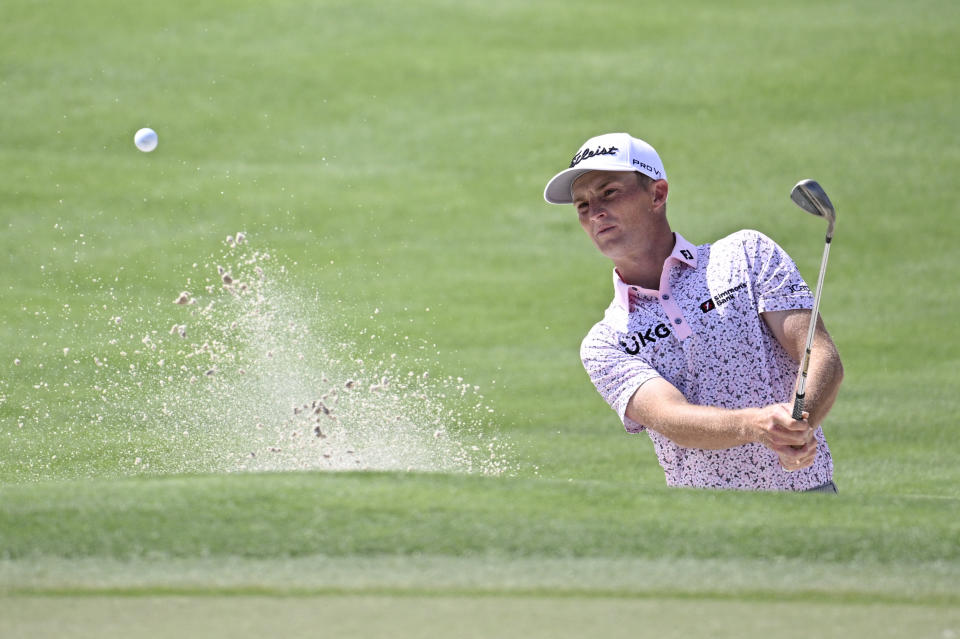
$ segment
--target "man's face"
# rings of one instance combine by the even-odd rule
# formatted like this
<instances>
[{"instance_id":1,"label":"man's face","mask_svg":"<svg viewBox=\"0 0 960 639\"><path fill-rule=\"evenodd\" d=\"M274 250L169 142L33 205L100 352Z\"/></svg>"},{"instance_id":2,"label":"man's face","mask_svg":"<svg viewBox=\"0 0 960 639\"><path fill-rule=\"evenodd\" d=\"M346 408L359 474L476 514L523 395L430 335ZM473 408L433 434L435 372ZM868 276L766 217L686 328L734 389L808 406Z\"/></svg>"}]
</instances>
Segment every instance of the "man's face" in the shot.
<instances>
[{"instance_id":1,"label":"man's face","mask_svg":"<svg viewBox=\"0 0 960 639\"><path fill-rule=\"evenodd\" d=\"M655 211L665 203L666 185L664 181L642 184L637 174L631 172L593 171L582 176L574 182L572 192L574 206L578 213L580 223L602 254L614 260L624 257L630 252L642 249L644 245L643 240L650 232L657 219ZM658 195L658 184L662 184L662 200Z\"/></svg>"}]
</instances>

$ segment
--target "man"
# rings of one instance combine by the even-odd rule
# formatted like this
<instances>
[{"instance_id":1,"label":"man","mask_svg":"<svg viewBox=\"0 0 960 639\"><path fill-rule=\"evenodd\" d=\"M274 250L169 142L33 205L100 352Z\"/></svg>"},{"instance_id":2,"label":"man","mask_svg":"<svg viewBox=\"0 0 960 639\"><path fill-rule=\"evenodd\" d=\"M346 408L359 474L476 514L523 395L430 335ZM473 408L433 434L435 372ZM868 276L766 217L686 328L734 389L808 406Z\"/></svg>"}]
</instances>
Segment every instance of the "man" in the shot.
<instances>
[{"instance_id":1,"label":"man","mask_svg":"<svg viewBox=\"0 0 960 639\"><path fill-rule=\"evenodd\" d=\"M612 133L591 138L577 151L569 168L555 175L543 193L549 203L574 204L580 223L601 253L613 260L614 298L603 318L590 331L581 345L581 361L599 392L617 412L628 432L648 432L669 485L725 489L836 492L831 455L820 425L834 403L844 371L835 346L819 317L809 367L805 420L793 421L791 401L799 362L804 348L813 300L793 261L775 242L757 231L740 231L711 244L695 246L671 230L666 214L668 181L661 159L650 145L625 133Z\"/></svg>"}]
</instances>

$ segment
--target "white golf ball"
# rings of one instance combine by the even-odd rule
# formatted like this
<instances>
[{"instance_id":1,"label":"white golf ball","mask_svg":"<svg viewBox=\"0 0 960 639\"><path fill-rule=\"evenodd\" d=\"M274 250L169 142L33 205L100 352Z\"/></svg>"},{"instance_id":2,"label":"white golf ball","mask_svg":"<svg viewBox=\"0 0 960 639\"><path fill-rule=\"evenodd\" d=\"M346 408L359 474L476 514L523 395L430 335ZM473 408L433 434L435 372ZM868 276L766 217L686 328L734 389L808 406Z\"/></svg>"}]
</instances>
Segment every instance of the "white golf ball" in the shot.
<instances>
[{"instance_id":1,"label":"white golf ball","mask_svg":"<svg viewBox=\"0 0 960 639\"><path fill-rule=\"evenodd\" d=\"M158 137L156 132L150 128L141 128L136 133L134 137L134 141L137 148L143 152L151 152L158 146Z\"/></svg>"}]
</instances>

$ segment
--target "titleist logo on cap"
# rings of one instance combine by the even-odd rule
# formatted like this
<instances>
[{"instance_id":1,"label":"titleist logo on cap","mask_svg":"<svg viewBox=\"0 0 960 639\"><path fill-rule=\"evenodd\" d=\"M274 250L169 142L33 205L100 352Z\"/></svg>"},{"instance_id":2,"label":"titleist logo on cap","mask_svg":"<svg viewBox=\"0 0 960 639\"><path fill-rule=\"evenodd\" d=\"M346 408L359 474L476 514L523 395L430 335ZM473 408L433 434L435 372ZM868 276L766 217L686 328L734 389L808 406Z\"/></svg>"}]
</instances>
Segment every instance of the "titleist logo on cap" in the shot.
<instances>
[{"instance_id":1,"label":"titleist logo on cap","mask_svg":"<svg viewBox=\"0 0 960 639\"><path fill-rule=\"evenodd\" d=\"M614 146L609 147L599 147L596 149L584 149L578 152L573 158L570 164L571 169L581 162L589 158L601 155L616 155L619 149Z\"/></svg>"}]
</instances>

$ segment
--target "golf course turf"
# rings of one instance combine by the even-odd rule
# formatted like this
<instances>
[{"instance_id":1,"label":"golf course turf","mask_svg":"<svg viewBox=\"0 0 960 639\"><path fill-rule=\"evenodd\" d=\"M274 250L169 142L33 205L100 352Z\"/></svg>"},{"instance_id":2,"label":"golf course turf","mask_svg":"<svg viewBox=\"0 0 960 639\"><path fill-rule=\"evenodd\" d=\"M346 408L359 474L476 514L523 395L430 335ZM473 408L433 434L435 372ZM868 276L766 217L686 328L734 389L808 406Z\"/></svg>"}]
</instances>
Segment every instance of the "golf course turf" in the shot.
<instances>
[{"instance_id":1,"label":"golf course turf","mask_svg":"<svg viewBox=\"0 0 960 639\"><path fill-rule=\"evenodd\" d=\"M0 12L0 274L0 637L321 636L602 636L955 637L960 635L960 477L956 431L960 354L956 206L960 165L957 70L960 11L953 2L692 3L424 1L77 3L10 0ZM587 137L626 130L657 147L670 177L669 218L674 229L698 245L743 228L759 229L788 250L810 285L816 281L824 226L789 202L790 187L805 177L822 183L839 213L820 312L843 358L846 380L824 428L834 457L838 495L715 492L668 489L647 435L629 435L592 387L578 360L578 344L612 298L609 264L586 239L571 208L544 204L542 188ZM138 152L132 137L143 126L158 131L157 150Z\"/></svg>"}]
</instances>

